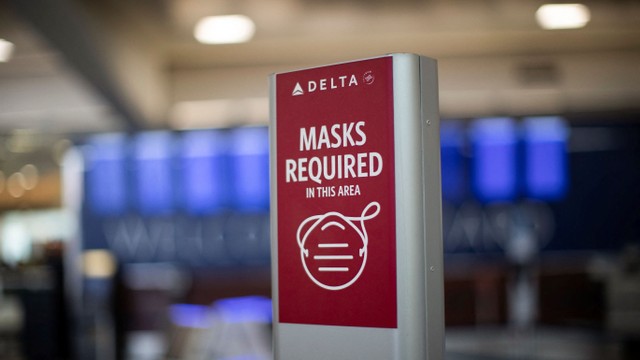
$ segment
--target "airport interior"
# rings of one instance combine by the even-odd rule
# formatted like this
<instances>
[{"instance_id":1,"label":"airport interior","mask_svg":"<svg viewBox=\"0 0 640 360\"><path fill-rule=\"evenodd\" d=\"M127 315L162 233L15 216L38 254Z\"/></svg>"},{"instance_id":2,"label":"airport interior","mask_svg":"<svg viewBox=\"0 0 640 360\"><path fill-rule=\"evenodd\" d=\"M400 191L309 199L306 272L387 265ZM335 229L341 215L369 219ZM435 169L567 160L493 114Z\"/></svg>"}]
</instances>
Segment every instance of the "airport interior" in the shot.
<instances>
[{"instance_id":1,"label":"airport interior","mask_svg":"<svg viewBox=\"0 0 640 360\"><path fill-rule=\"evenodd\" d=\"M168 359L273 360L270 206L269 75L395 53L414 53L437 59L442 192L442 241L444 265L445 360L526 360L640 359L640 0L587 0L575 3L532 0L173 0L0 0L0 358L8 360L52 359L141 360Z\"/></svg>"}]
</instances>

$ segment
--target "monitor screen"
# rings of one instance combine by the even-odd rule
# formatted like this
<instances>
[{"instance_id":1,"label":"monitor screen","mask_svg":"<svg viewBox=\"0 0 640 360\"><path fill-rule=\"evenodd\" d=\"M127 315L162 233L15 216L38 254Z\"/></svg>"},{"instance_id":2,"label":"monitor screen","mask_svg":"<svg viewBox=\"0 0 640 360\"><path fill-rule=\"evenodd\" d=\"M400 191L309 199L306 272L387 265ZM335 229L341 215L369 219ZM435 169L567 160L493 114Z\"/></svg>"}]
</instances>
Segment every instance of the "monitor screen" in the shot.
<instances>
[{"instance_id":1,"label":"monitor screen","mask_svg":"<svg viewBox=\"0 0 640 360\"><path fill-rule=\"evenodd\" d=\"M464 149L465 143L465 132L463 124L457 121L443 121L441 124L441 160L442 182L442 191L444 200L456 203L462 202L467 194L467 175L465 169Z\"/></svg>"},{"instance_id":2,"label":"monitor screen","mask_svg":"<svg viewBox=\"0 0 640 360\"><path fill-rule=\"evenodd\" d=\"M515 199L518 190L517 173L517 145L518 139L517 128L512 118L482 118L474 121L470 127L470 138L472 145L472 187L477 198L483 202L511 201Z\"/></svg>"},{"instance_id":3,"label":"monitor screen","mask_svg":"<svg viewBox=\"0 0 640 360\"><path fill-rule=\"evenodd\" d=\"M192 131L183 133L181 138L180 155L180 162L181 168L179 172L180 186L182 195L180 200L186 212L194 215L213 214L221 211L229 204L229 184L228 143L225 132L218 130L211 130L207 131Z\"/></svg>"},{"instance_id":4,"label":"monitor screen","mask_svg":"<svg viewBox=\"0 0 640 360\"><path fill-rule=\"evenodd\" d=\"M135 136L133 140L134 184L136 205L140 213L144 215L166 215L173 211L174 192L172 174L173 136L170 132L157 131L141 133Z\"/></svg>"},{"instance_id":5,"label":"monitor screen","mask_svg":"<svg viewBox=\"0 0 640 360\"><path fill-rule=\"evenodd\" d=\"M565 195L568 185L568 170L567 141L569 133L569 129L565 121L559 117L532 117L523 119L522 128L522 133L524 149L524 189L528 197L541 200L558 200Z\"/></svg>"},{"instance_id":6,"label":"monitor screen","mask_svg":"<svg viewBox=\"0 0 640 360\"><path fill-rule=\"evenodd\" d=\"M230 155L233 190L233 201L234 209L238 211L263 211L269 209L269 142L268 129L264 127L235 128L230 134Z\"/></svg>"},{"instance_id":7,"label":"monitor screen","mask_svg":"<svg viewBox=\"0 0 640 360\"><path fill-rule=\"evenodd\" d=\"M115 216L124 214L128 207L128 200L126 169L126 136L119 134L104 134L89 138L85 149L86 161L86 196L88 208L98 216Z\"/></svg>"}]
</instances>

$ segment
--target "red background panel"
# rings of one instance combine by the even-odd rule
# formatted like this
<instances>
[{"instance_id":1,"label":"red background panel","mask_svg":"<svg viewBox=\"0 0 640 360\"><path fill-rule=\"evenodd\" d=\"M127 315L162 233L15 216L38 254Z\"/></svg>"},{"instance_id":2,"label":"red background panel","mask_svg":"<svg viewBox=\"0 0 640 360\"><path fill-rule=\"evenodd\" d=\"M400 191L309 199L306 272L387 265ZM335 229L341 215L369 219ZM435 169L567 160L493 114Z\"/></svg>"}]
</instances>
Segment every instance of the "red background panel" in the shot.
<instances>
[{"instance_id":1,"label":"red background panel","mask_svg":"<svg viewBox=\"0 0 640 360\"><path fill-rule=\"evenodd\" d=\"M276 75L277 178L279 321L285 323L312 324L392 328L397 327L395 221L395 186L394 182L392 57L373 59ZM322 184L309 180L287 182L286 169L287 160L296 162L301 158L337 159L360 154L367 162L363 165L364 175L371 170L369 153L378 153L382 161L382 171L374 176L322 179ZM317 137L323 124L327 127L331 143L337 142L331 131L331 125L363 122L358 128L366 137L366 141L352 126L350 134L355 142L347 146L331 147L323 146L319 149L300 150L301 128L307 133L315 126ZM345 186L350 186L353 193L346 195L339 192ZM297 83L304 94L293 96ZM379 166L374 158L373 168Z\"/></svg>"}]
</instances>

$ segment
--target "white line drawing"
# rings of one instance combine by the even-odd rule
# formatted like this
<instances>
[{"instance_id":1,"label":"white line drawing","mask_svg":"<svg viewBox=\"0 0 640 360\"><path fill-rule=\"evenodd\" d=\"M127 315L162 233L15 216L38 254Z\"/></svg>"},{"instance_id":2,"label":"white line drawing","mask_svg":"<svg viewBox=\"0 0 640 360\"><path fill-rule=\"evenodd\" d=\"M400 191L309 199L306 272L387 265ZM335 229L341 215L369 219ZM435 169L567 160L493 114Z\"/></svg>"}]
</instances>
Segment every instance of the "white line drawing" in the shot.
<instances>
[{"instance_id":1,"label":"white line drawing","mask_svg":"<svg viewBox=\"0 0 640 360\"><path fill-rule=\"evenodd\" d=\"M352 260L354 256L350 255L315 255L313 258L316 260Z\"/></svg>"},{"instance_id":2,"label":"white line drawing","mask_svg":"<svg viewBox=\"0 0 640 360\"><path fill-rule=\"evenodd\" d=\"M349 244L345 243L326 243L324 244L319 244L318 247L321 248L347 248Z\"/></svg>"},{"instance_id":3,"label":"white line drawing","mask_svg":"<svg viewBox=\"0 0 640 360\"><path fill-rule=\"evenodd\" d=\"M337 222L333 221L332 221L322 226L321 230L323 230L323 231L327 228L331 226L336 226L342 229L343 230L345 230L345 227L341 224Z\"/></svg>"},{"instance_id":4,"label":"white line drawing","mask_svg":"<svg viewBox=\"0 0 640 360\"><path fill-rule=\"evenodd\" d=\"M319 271L324 272L346 272L350 269L347 267L319 267Z\"/></svg>"},{"instance_id":5,"label":"white line drawing","mask_svg":"<svg viewBox=\"0 0 640 360\"><path fill-rule=\"evenodd\" d=\"M333 211L322 214L311 216L301 222L297 230L296 238L300 249L301 260L306 273L313 282L322 288L329 290L341 290L350 286L358 280L365 267L367 258L368 236L364 222L374 218L380 213L380 204L374 201L368 204L359 216L346 216L341 213ZM310 234L312 234L318 227L320 231L324 231L329 228L336 227L342 230L346 230L347 226L354 230L360 237L362 243L362 247L358 249L358 256L363 259L356 275L344 283L339 285L332 285L326 284L316 278L308 266L313 265L306 262L310 259L320 262L317 271L322 273L329 272L347 272L350 270L348 266L326 266L321 262L333 260L354 260L354 256L341 254L317 255L310 257L309 250L305 245ZM319 243L317 248L328 249L347 249L350 245L346 242L335 242ZM321 226L319 226L325 219L332 216L338 217L343 222L330 221Z\"/></svg>"}]
</instances>

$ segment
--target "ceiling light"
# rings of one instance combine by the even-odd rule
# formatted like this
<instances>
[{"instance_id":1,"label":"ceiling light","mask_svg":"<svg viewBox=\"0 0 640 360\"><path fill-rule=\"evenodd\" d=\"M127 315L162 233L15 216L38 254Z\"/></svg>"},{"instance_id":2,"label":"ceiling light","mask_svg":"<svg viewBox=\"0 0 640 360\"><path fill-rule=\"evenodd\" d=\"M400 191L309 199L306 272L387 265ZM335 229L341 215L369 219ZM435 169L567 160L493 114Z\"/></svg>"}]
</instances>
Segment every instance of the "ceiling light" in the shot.
<instances>
[{"instance_id":1,"label":"ceiling light","mask_svg":"<svg viewBox=\"0 0 640 360\"><path fill-rule=\"evenodd\" d=\"M249 17L242 15L226 15L222 16L212 16L201 19L197 24L194 30L194 36L200 42L206 44L221 44L240 43L249 41L253 36L255 32L255 24Z\"/></svg>"},{"instance_id":2,"label":"ceiling light","mask_svg":"<svg viewBox=\"0 0 640 360\"><path fill-rule=\"evenodd\" d=\"M13 43L4 39L0 39L0 62L7 62L10 58L13 52L14 47Z\"/></svg>"},{"instance_id":3,"label":"ceiling light","mask_svg":"<svg viewBox=\"0 0 640 360\"><path fill-rule=\"evenodd\" d=\"M582 4L544 4L536 11L536 19L539 25L544 29L574 29L584 27L590 20L590 12L588 7Z\"/></svg>"}]
</instances>

